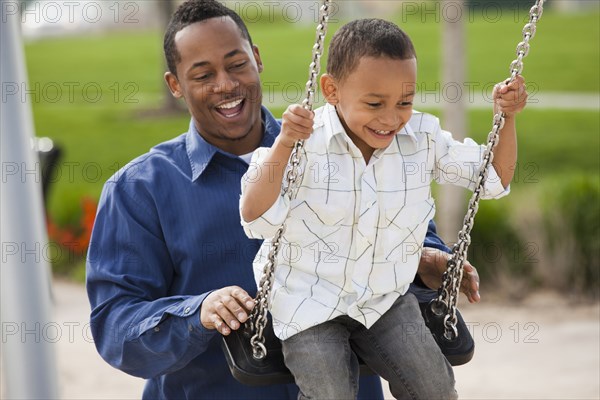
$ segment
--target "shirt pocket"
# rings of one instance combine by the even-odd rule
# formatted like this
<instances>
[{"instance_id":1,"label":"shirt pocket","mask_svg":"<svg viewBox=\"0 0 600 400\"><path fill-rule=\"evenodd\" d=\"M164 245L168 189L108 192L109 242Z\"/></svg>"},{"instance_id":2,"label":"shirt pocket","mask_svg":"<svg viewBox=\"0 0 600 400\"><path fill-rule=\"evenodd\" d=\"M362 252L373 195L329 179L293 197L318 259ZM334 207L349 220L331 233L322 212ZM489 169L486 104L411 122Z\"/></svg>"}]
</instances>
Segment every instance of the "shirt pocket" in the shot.
<instances>
[{"instance_id":1,"label":"shirt pocket","mask_svg":"<svg viewBox=\"0 0 600 400\"><path fill-rule=\"evenodd\" d=\"M287 219L284 235L289 242L297 242L302 245L311 244L317 241L326 241L342 228L346 215L350 213L346 205L300 201L296 205L292 201L290 213Z\"/></svg>"},{"instance_id":2,"label":"shirt pocket","mask_svg":"<svg viewBox=\"0 0 600 400\"><path fill-rule=\"evenodd\" d=\"M295 293L302 297L309 297L313 295L312 290L317 286L321 292L318 296L328 296L332 293L338 293L343 285L339 283L340 277L344 277L345 259L348 245L341 247L343 233L349 235L351 224L351 210L346 204L330 203L321 203L293 200L286 223L278 259L279 263L275 273L275 279L280 286L286 286L285 293Z\"/></svg>"},{"instance_id":3,"label":"shirt pocket","mask_svg":"<svg viewBox=\"0 0 600 400\"><path fill-rule=\"evenodd\" d=\"M401 262L403 263L412 262L411 258L420 254L427 229L428 223L435 215L435 204L433 198L428 199L418 203L397 208L387 208L383 214L384 218L383 225L383 246L384 256L387 261Z\"/></svg>"}]
</instances>

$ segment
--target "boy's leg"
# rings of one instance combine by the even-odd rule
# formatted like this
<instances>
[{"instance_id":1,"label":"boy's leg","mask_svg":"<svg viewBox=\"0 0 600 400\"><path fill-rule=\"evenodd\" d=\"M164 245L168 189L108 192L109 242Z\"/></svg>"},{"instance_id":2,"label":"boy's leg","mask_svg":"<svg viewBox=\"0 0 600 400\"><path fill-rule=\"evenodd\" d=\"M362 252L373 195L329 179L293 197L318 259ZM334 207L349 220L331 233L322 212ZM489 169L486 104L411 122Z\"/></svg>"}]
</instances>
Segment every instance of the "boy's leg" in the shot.
<instances>
[{"instance_id":1,"label":"boy's leg","mask_svg":"<svg viewBox=\"0 0 600 400\"><path fill-rule=\"evenodd\" d=\"M416 299L413 294L409 293L399 298L389 310L369 329L364 328L355 330L351 336L351 340L358 355L376 372L389 383L391 392L394 397L400 399L457 399L457 394L454 387L455 382L452 368L440 350L424 322Z\"/></svg>"},{"instance_id":2,"label":"boy's leg","mask_svg":"<svg viewBox=\"0 0 600 400\"><path fill-rule=\"evenodd\" d=\"M356 356L350 348L349 339L350 335L343 319L349 317L340 317L299 333L282 342L282 347L285 363L292 373L300 390L299 399L355 399L358 391L358 384L359 366Z\"/></svg>"}]
</instances>

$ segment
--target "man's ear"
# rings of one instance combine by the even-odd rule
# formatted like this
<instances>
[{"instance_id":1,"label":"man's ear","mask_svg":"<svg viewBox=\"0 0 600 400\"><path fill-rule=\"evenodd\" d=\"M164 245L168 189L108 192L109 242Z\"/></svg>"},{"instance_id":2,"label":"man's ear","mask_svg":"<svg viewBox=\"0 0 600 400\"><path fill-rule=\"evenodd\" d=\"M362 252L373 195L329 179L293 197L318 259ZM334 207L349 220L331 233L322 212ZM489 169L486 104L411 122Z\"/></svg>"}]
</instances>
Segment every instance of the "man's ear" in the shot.
<instances>
[{"instance_id":1,"label":"man's ear","mask_svg":"<svg viewBox=\"0 0 600 400\"><path fill-rule=\"evenodd\" d=\"M261 73L263 72L264 68L260 55L259 48L255 45L253 45L252 48L254 57L258 67L258 72Z\"/></svg>"},{"instance_id":2,"label":"man's ear","mask_svg":"<svg viewBox=\"0 0 600 400\"><path fill-rule=\"evenodd\" d=\"M172 95L176 98L180 98L183 96L182 93L180 85L178 79L176 75L169 71L167 71L164 76L166 83L170 90Z\"/></svg>"},{"instance_id":3,"label":"man's ear","mask_svg":"<svg viewBox=\"0 0 600 400\"><path fill-rule=\"evenodd\" d=\"M320 84L321 90L324 96L326 101L330 104L335 106L339 101L339 97L338 86L336 81L331 75L327 74L323 74L320 79Z\"/></svg>"}]
</instances>

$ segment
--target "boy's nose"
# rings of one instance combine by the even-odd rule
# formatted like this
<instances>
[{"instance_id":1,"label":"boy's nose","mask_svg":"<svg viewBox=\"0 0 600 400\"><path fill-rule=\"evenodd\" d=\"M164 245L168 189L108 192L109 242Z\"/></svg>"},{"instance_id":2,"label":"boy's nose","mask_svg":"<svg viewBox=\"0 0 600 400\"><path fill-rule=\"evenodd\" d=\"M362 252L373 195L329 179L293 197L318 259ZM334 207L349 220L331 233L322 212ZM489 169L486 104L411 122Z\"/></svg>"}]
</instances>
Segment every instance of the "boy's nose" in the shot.
<instances>
[{"instance_id":1,"label":"boy's nose","mask_svg":"<svg viewBox=\"0 0 600 400\"><path fill-rule=\"evenodd\" d=\"M386 113L381 115L378 119L381 124L385 125L385 127L392 129L397 127L398 126L401 119L399 115L396 113Z\"/></svg>"}]
</instances>

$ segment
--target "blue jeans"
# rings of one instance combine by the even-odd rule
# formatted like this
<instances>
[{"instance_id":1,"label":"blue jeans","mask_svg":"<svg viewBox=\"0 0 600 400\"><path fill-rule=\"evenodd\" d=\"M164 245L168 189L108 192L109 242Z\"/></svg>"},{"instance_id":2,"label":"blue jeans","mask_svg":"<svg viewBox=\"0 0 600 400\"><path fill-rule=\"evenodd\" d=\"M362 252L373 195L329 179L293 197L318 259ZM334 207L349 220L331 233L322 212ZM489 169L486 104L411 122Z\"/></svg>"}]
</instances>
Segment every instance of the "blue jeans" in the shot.
<instances>
[{"instance_id":1,"label":"blue jeans","mask_svg":"<svg viewBox=\"0 0 600 400\"><path fill-rule=\"evenodd\" d=\"M347 316L341 316L299 333L284 341L282 347L286 364L294 376L300 390L299 399L355 399L358 392L359 365L357 355L374 371L389 383L391 394L398 399L456 399L455 382L452 368L441 352L424 322L416 298L410 292L399 298L389 310L369 329L357 321Z\"/></svg>"}]
</instances>

